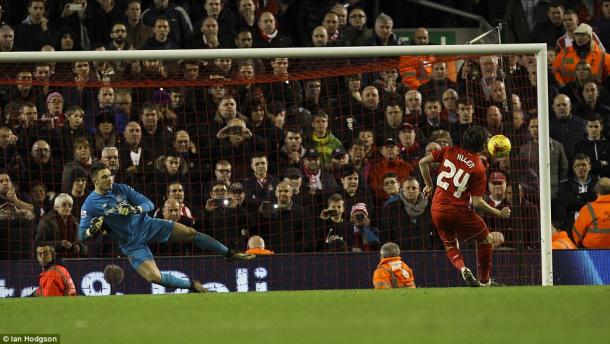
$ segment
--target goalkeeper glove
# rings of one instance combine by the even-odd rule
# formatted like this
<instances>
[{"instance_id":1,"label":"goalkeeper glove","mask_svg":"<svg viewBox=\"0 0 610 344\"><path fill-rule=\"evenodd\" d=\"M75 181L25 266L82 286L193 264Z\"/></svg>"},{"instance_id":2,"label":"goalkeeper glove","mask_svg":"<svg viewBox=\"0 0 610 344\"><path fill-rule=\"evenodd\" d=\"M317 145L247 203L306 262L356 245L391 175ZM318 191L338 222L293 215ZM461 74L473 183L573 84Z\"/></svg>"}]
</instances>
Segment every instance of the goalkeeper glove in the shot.
<instances>
[{"instance_id":1,"label":"goalkeeper glove","mask_svg":"<svg viewBox=\"0 0 610 344\"><path fill-rule=\"evenodd\" d=\"M103 231L102 228L104 217L101 216L94 218L91 220L91 224L89 228L88 228L86 232L86 236L85 240L90 239L92 239L99 235Z\"/></svg>"},{"instance_id":2,"label":"goalkeeper glove","mask_svg":"<svg viewBox=\"0 0 610 344\"><path fill-rule=\"evenodd\" d=\"M126 216L134 214L138 214L142 213L142 208L139 206L135 207L127 203L120 205L118 209L118 213L123 216Z\"/></svg>"}]
</instances>

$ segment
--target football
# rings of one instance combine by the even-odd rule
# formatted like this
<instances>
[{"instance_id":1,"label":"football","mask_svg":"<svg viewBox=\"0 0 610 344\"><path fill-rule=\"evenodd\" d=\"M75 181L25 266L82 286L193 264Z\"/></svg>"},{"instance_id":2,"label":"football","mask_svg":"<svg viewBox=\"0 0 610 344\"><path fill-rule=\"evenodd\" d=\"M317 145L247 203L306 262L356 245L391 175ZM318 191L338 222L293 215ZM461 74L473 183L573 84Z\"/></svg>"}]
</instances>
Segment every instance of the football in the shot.
<instances>
[{"instance_id":1,"label":"football","mask_svg":"<svg viewBox=\"0 0 610 344\"><path fill-rule=\"evenodd\" d=\"M491 156L498 158L508 157L510 153L511 149L511 142L506 136L502 135L495 135L489 139L488 144L488 150Z\"/></svg>"}]
</instances>

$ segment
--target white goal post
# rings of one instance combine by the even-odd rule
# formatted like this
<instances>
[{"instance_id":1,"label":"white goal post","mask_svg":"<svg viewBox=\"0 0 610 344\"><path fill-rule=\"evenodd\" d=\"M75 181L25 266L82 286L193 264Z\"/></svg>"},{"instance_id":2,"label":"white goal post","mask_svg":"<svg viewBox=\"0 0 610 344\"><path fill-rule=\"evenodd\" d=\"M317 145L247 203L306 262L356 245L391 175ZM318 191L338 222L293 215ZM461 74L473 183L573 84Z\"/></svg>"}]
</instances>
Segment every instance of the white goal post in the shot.
<instances>
[{"instance_id":1,"label":"white goal post","mask_svg":"<svg viewBox=\"0 0 610 344\"><path fill-rule=\"evenodd\" d=\"M31 62L40 62L55 61L59 62L90 61L105 61L164 60L230 58L234 59L287 57L292 58L374 57L445 55L478 55L523 54L535 55L537 63L537 104L539 124L539 142L548 143L539 145L540 216L541 230L541 282L543 286L553 285L552 253L551 246L551 207L549 133L547 51L546 44L506 44L500 45L482 44L476 45L403 46L381 47L335 47L311 48L242 49L169 50L88 51L68 52L8 52L0 53L0 63Z\"/></svg>"}]
</instances>

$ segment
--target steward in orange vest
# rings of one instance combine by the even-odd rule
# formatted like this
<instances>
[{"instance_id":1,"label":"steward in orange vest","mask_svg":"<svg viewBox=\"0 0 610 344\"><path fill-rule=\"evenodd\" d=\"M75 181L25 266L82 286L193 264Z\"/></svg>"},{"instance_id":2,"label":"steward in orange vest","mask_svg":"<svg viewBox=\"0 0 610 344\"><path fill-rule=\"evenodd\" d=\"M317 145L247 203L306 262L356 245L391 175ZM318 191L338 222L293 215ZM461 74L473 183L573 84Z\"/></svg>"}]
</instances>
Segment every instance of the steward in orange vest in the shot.
<instances>
[{"instance_id":1,"label":"steward in orange vest","mask_svg":"<svg viewBox=\"0 0 610 344\"><path fill-rule=\"evenodd\" d=\"M381 246L380 252L381 260L377 268L374 273L373 278L374 289L407 288L416 288L413 273L410 267L405 263L401 261L399 245L389 242Z\"/></svg>"},{"instance_id":2,"label":"steward in orange vest","mask_svg":"<svg viewBox=\"0 0 610 344\"><path fill-rule=\"evenodd\" d=\"M36 251L38 260L43 270L40 274L39 281L39 287L33 294L33 296L76 296L76 289L72 279L68 271L61 260L56 259L55 251L53 246L43 245L37 247Z\"/></svg>"},{"instance_id":3,"label":"steward in orange vest","mask_svg":"<svg viewBox=\"0 0 610 344\"><path fill-rule=\"evenodd\" d=\"M596 200L585 205L580 211L572 229L573 237L577 246L587 248L610 248L610 178L604 177L599 180L596 187L598 196Z\"/></svg>"}]
</instances>

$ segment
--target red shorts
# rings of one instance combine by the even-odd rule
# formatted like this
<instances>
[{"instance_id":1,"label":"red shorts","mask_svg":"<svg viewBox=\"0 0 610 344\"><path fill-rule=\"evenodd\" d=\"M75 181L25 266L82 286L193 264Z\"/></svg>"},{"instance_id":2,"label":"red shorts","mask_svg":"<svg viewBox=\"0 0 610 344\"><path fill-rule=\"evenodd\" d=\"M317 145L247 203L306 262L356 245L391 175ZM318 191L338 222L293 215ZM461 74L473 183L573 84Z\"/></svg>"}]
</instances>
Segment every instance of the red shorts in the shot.
<instances>
[{"instance_id":1,"label":"red shorts","mask_svg":"<svg viewBox=\"0 0 610 344\"><path fill-rule=\"evenodd\" d=\"M452 209L440 210L432 209L431 212L432 221L436 228L443 242L448 244L454 242L456 238L465 241L471 239L480 241L486 238L490 233L485 223L481 217L472 210L461 208L456 208Z\"/></svg>"}]
</instances>

